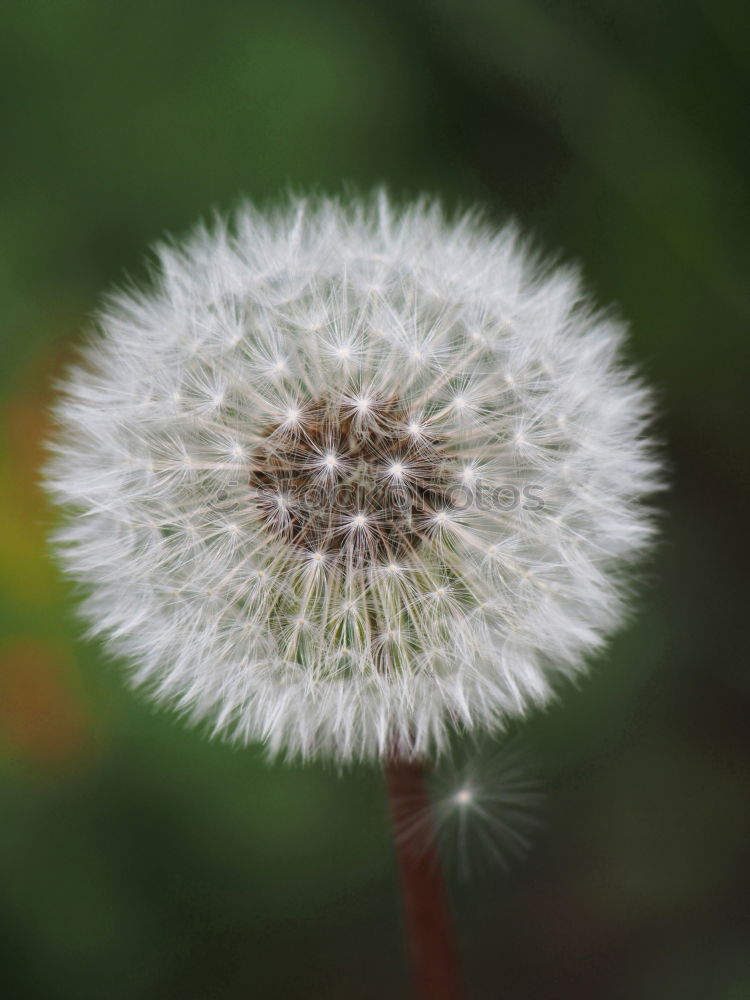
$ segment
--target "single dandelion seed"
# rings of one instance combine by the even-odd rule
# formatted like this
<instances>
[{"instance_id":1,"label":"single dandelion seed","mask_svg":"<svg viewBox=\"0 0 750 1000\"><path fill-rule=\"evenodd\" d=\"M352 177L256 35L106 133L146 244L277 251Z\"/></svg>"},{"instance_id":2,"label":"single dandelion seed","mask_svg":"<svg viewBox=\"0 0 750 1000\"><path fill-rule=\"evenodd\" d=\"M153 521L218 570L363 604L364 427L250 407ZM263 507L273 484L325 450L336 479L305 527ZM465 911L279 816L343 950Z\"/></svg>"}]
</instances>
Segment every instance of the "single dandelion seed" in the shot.
<instances>
[{"instance_id":1,"label":"single dandelion seed","mask_svg":"<svg viewBox=\"0 0 750 1000\"><path fill-rule=\"evenodd\" d=\"M465 880L483 873L494 865L508 871L513 862L520 862L529 851L533 835L541 824L540 814L544 797L540 780L531 767L518 736L507 739L499 748L488 745L473 746L439 763L429 779L431 795L423 801L419 796L406 796L400 803L400 822L396 834L404 850L421 856L437 849L444 863Z\"/></svg>"}]
</instances>

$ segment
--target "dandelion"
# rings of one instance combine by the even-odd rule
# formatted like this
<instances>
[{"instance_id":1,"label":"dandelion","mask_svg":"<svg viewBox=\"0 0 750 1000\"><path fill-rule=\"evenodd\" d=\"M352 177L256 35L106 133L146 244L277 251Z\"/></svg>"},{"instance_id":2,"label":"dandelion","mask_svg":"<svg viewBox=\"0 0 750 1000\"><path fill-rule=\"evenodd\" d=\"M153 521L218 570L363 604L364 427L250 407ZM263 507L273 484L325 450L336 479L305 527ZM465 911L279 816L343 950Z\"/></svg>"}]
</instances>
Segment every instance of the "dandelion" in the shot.
<instances>
[{"instance_id":1,"label":"dandelion","mask_svg":"<svg viewBox=\"0 0 750 1000\"><path fill-rule=\"evenodd\" d=\"M133 683L239 743L262 740L271 755L414 762L442 752L453 730L494 733L554 697L564 680L575 677L624 616L626 569L648 544L653 528L642 498L658 485L659 471L647 435L650 394L621 359L624 327L590 305L574 269L548 267L529 251L513 226L496 232L472 213L453 220L427 199L400 210L383 194L347 205L331 199L295 199L270 214L243 206L231 222L197 229L185 242L158 248L158 274L150 289L112 295L78 364L65 377L46 483L68 515L55 540L64 567L86 590L81 612L94 632L129 664Z\"/></svg>"}]
</instances>

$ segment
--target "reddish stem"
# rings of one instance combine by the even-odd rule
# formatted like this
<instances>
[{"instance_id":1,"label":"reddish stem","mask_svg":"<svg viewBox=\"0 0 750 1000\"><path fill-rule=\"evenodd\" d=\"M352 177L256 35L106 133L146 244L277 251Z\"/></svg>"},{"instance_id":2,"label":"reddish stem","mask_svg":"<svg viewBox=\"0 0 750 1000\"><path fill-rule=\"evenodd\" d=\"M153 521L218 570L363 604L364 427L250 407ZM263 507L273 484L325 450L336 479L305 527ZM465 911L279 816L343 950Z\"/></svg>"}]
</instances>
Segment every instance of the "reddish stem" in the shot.
<instances>
[{"instance_id":1,"label":"reddish stem","mask_svg":"<svg viewBox=\"0 0 750 1000\"><path fill-rule=\"evenodd\" d=\"M417 995L424 1000L459 1000L463 995L459 971L458 955L432 824L431 808L425 777L424 764L392 758L384 767L393 824L402 895L403 917Z\"/></svg>"}]
</instances>

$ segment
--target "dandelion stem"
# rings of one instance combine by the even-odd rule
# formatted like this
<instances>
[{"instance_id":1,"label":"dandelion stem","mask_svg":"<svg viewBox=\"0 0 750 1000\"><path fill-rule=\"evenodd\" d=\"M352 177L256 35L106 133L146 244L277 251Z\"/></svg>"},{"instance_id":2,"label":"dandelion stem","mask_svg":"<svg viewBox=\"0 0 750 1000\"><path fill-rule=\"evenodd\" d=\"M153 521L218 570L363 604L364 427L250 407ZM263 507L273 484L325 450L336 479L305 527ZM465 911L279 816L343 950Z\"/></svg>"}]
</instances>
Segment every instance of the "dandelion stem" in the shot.
<instances>
[{"instance_id":1,"label":"dandelion stem","mask_svg":"<svg viewBox=\"0 0 750 1000\"><path fill-rule=\"evenodd\" d=\"M390 805L401 885L404 927L417 995L423 1000L459 1000L463 995L460 978L457 948L434 835L423 763L393 758L385 764L385 775Z\"/></svg>"}]
</instances>

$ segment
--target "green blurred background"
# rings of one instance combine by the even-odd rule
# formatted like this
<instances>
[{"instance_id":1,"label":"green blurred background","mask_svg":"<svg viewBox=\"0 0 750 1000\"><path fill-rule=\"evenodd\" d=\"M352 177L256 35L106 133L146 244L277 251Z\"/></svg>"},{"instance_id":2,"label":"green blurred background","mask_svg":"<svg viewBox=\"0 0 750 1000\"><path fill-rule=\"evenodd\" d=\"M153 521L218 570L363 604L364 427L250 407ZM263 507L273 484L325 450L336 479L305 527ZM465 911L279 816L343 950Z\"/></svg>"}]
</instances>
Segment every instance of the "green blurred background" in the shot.
<instances>
[{"instance_id":1,"label":"green blurred background","mask_svg":"<svg viewBox=\"0 0 750 1000\"><path fill-rule=\"evenodd\" d=\"M51 381L108 285L143 271L144 250L167 229L179 233L213 208L229 209L238 196L271 199L287 186L333 190L385 181L396 194L438 193L451 205L481 202L498 221L512 214L545 245L581 262L593 288L633 323L632 355L659 389L673 488L664 501L663 542L646 571L638 613L578 690L524 728L524 740L548 788L542 828L527 862L451 888L472 997L739 1000L750 997L749 727L745 569L748 563L746 427L748 318L749 19L744 3L502 0L130 1L36 0L4 5L0 17L0 348L0 797L0 988L8 998L396 998L408 995L381 777L374 771L268 766L259 750L239 751L208 742L126 690L118 667L78 636L73 596L47 560L45 535L53 518L36 486Z\"/></svg>"}]
</instances>

